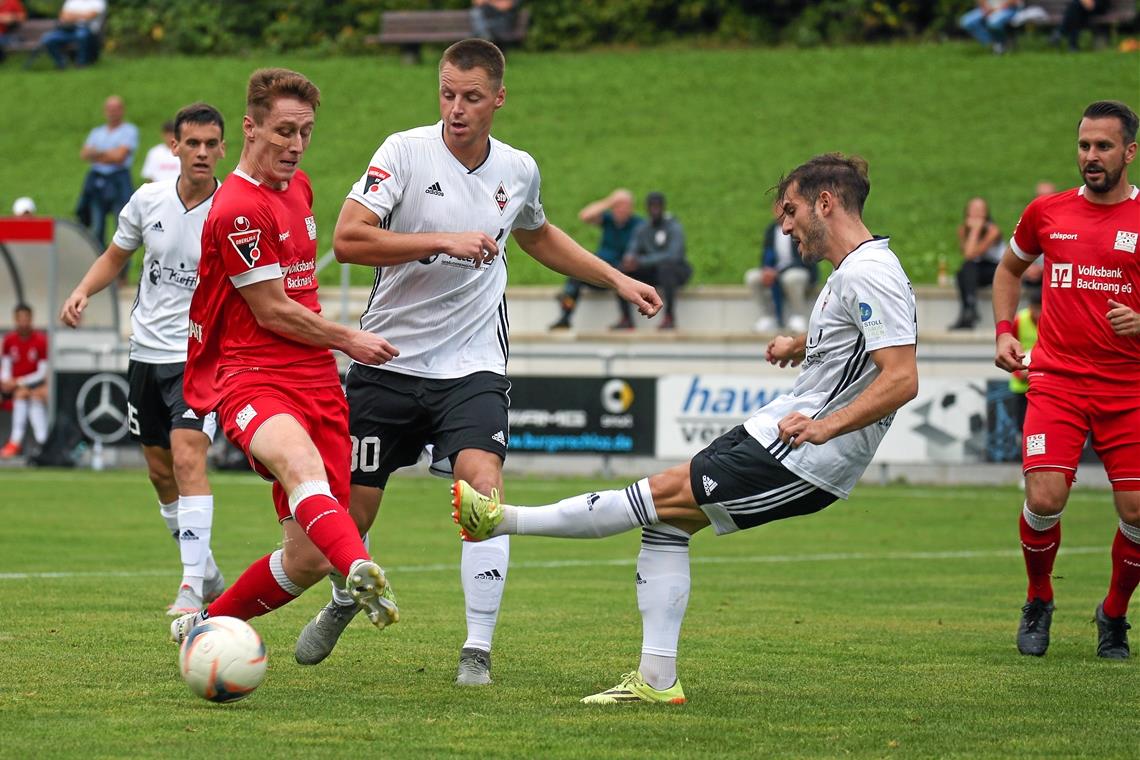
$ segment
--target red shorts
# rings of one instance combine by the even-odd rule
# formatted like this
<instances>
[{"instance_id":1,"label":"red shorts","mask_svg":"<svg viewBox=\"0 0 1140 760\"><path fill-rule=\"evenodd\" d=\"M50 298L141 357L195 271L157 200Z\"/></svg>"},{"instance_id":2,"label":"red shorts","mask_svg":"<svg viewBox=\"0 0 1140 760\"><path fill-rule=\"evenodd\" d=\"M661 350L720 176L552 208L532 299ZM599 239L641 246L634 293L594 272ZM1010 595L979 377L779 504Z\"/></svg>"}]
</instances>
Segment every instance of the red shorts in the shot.
<instances>
[{"instance_id":1,"label":"red shorts","mask_svg":"<svg viewBox=\"0 0 1140 760\"><path fill-rule=\"evenodd\" d=\"M1124 389L1117 395L1096 394L1053 386L1031 384L1027 397L1028 403L1023 430L1023 471L1039 470L1063 472L1071 476L1075 473L1087 437L1091 432L1092 446L1104 465L1114 491L1140 491L1140 397L1132 390Z\"/></svg>"},{"instance_id":2,"label":"red shorts","mask_svg":"<svg viewBox=\"0 0 1140 760\"><path fill-rule=\"evenodd\" d=\"M218 420L228 438L245 453L253 469L264 478L273 481L273 498L279 521L291 517L287 494L266 467L251 454L250 443L264 421L280 414L290 415L304 428L321 455L332 495L346 509L349 502L351 444L348 432L348 409L343 390L339 385L291 390L250 383L240 383L227 389L217 410Z\"/></svg>"}]
</instances>

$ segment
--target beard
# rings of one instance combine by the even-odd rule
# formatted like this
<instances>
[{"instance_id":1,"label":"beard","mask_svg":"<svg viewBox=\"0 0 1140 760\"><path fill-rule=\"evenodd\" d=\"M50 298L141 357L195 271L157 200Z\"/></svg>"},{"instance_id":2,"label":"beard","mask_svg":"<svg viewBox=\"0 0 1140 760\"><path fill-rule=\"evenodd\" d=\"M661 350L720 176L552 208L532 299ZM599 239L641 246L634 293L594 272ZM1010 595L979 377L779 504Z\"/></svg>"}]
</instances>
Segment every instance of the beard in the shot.
<instances>
[{"instance_id":1,"label":"beard","mask_svg":"<svg viewBox=\"0 0 1140 760\"><path fill-rule=\"evenodd\" d=\"M809 223L799 244L801 259L807 264L816 264L825 258L827 238L827 227L815 213L813 208L810 212Z\"/></svg>"},{"instance_id":2,"label":"beard","mask_svg":"<svg viewBox=\"0 0 1140 760\"><path fill-rule=\"evenodd\" d=\"M1082 176L1085 186L1090 190L1097 193L1106 193L1116 186L1120 180L1124 170L1123 166L1118 169L1114 172L1110 169L1102 165L1097 165L1101 172L1102 179L1097 182L1090 181L1085 173L1088 170L1088 166L1082 172Z\"/></svg>"}]
</instances>

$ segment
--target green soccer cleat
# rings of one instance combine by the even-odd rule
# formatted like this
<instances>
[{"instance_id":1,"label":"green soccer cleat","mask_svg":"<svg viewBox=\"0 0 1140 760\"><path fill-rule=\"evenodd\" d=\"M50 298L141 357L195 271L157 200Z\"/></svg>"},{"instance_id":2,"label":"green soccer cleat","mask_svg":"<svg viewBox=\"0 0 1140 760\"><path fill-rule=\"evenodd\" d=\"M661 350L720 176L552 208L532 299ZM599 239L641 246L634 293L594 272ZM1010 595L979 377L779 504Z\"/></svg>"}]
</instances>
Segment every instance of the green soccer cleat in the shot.
<instances>
[{"instance_id":1,"label":"green soccer cleat","mask_svg":"<svg viewBox=\"0 0 1140 760\"><path fill-rule=\"evenodd\" d=\"M666 690L653 689L637 670L623 675L619 684L611 689L580 699L583 704L611 704L640 702L658 704L683 704L687 701L679 680Z\"/></svg>"},{"instance_id":2,"label":"green soccer cleat","mask_svg":"<svg viewBox=\"0 0 1140 760\"><path fill-rule=\"evenodd\" d=\"M490 537L493 530L504 519L497 489L492 489L490 497L482 495L464 480L456 480L451 487L453 512L453 520L460 526L462 539L470 541L481 541Z\"/></svg>"},{"instance_id":3,"label":"green soccer cleat","mask_svg":"<svg viewBox=\"0 0 1140 760\"><path fill-rule=\"evenodd\" d=\"M346 581L346 590L356 603L362 608L373 625L380 629L398 622L400 618L395 596L386 580L383 570L374 561L362 559L353 563Z\"/></svg>"}]
</instances>

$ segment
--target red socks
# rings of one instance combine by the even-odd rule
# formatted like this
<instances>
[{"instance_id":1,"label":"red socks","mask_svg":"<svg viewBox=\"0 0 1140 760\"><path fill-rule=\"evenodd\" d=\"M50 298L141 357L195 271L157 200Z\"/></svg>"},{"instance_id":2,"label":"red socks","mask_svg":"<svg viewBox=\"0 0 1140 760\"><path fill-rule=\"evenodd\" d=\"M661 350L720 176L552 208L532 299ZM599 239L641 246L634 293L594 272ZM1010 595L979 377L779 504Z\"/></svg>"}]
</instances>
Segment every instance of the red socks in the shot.
<instances>
[{"instance_id":1,"label":"red socks","mask_svg":"<svg viewBox=\"0 0 1140 760\"><path fill-rule=\"evenodd\" d=\"M1054 596L1051 580L1051 576L1061 539L1060 521L1043 531L1038 531L1028 525L1024 512L1019 517L1020 536L1028 578L1027 601L1038 597L1043 601L1052 601Z\"/></svg>"},{"instance_id":2,"label":"red socks","mask_svg":"<svg viewBox=\"0 0 1140 760\"><path fill-rule=\"evenodd\" d=\"M1140 545L1130 540L1118 529L1112 548L1112 574L1108 594L1103 601L1103 610L1108 617L1120 617L1126 614L1129 601L1140 580Z\"/></svg>"},{"instance_id":3,"label":"red socks","mask_svg":"<svg viewBox=\"0 0 1140 760\"><path fill-rule=\"evenodd\" d=\"M351 566L356 560L369 558L369 554L362 541L357 527L345 508L329 495L321 493L315 493L304 497L293 508L294 518L312 542L341 574L347 576Z\"/></svg>"},{"instance_id":4,"label":"red socks","mask_svg":"<svg viewBox=\"0 0 1140 760\"><path fill-rule=\"evenodd\" d=\"M286 590L277 580L271 567L271 559L274 555L266 555L253 563L218 599L207 606L208 617L230 616L245 620L265 614L286 604L294 599L303 589L296 588L296 594Z\"/></svg>"}]
</instances>

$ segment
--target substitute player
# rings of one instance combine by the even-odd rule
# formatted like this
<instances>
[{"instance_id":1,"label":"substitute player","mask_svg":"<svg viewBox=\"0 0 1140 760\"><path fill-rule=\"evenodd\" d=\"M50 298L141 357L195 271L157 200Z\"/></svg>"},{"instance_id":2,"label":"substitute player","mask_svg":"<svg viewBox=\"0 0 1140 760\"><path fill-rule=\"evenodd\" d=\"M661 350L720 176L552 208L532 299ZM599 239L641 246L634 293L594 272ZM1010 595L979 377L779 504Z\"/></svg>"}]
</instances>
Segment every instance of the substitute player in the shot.
<instances>
[{"instance_id":1,"label":"substitute player","mask_svg":"<svg viewBox=\"0 0 1140 760\"><path fill-rule=\"evenodd\" d=\"M0 450L0 458L11 458L21 454L29 420L36 444L42 446L48 435L47 405L48 401L48 343L46 334L41 330L34 329L33 310L28 304L18 303L13 310L14 330L4 336L0 350L0 400L10 398L12 402L12 421L10 439Z\"/></svg>"},{"instance_id":2,"label":"substitute player","mask_svg":"<svg viewBox=\"0 0 1140 760\"><path fill-rule=\"evenodd\" d=\"M495 112L505 103L503 54L491 42L469 38L446 49L439 65L439 123L390 135L377 150L343 206L336 228L335 249L339 261L376 266L376 284L361 322L363 329L388 336L401 347L401 355L381 369L373 362L357 361L346 376L353 446L352 513L363 533L373 524L389 476L398 469L416 462L425 443L432 442L436 462L450 461L455 473L487 491L502 489L502 464L508 448L508 381L505 375L509 341L505 300L507 234L540 263L573 278L612 289L649 317L657 312L661 302L653 288L629 278L584 249L546 219L540 198L540 175L532 156L490 137ZM508 567L508 544L505 538L462 548L461 575L466 604L467 638L459 654L458 685L490 684L490 649ZM334 598L302 632L295 651L298 662L312 665L327 656L356 610L342 594Z\"/></svg>"},{"instance_id":3,"label":"substitute player","mask_svg":"<svg viewBox=\"0 0 1140 760\"><path fill-rule=\"evenodd\" d=\"M1051 576L1061 537L1060 521L1076 472L1081 451L1088 435L1111 480L1119 523L1112 549L1112 573L1108 594L1096 609L1099 657L1122 659L1129 657L1127 604L1140 579L1140 367L1140 251L1140 191L1127 180L1127 168L1136 156L1137 116L1127 105L1110 100L1090 104L1078 125L1077 154L1082 186L1036 199L1025 209L993 281L993 302L997 326L995 365L1010 372L1026 370L1025 351L1012 332L1012 321L1019 300L1021 275L1040 254L1044 254L1042 316L1029 370L1028 404L1023 431L1023 463L1026 497L1019 523L1029 587L1017 635L1017 647L1022 654L1041 656L1047 652L1054 605Z\"/></svg>"},{"instance_id":4,"label":"substitute player","mask_svg":"<svg viewBox=\"0 0 1140 760\"><path fill-rule=\"evenodd\" d=\"M184 575L168 614L179 615L195 612L221 594L225 585L210 548L214 502L206 472L206 455L217 425L213 414L198 416L184 403L183 388L189 306L197 281L201 231L219 183L215 176L216 163L224 156L224 119L218 110L205 103L194 103L180 110L173 121L174 151L181 170L176 178L146 184L136 191L121 212L114 240L90 268L62 306L60 318L68 327L78 327L90 297L113 283L139 246L146 248L138 292L131 314L132 334L130 346L128 416L131 437L140 442L165 525L179 545Z\"/></svg>"},{"instance_id":5,"label":"substitute player","mask_svg":"<svg viewBox=\"0 0 1140 760\"><path fill-rule=\"evenodd\" d=\"M689 545L691 535L711 524L719 535L786 518L813 513L848 495L874 455L897 410L918 393L915 297L907 277L886 238L873 237L862 222L862 209L870 187L864 160L830 153L811 159L780 180L778 191L782 230L796 241L806 264L826 259L835 267L815 304L806 335L774 338L767 346L768 362L803 366L791 392L778 397L685 463L618 490L583 494L546 506L531 508L502 505L494 492L489 499L461 479L453 485L454 516L469 540L512 534L596 539L641 527L642 541L634 580L644 624L640 665L614 687L581 700L599 705L632 702L678 704L686 701L675 667L679 635L690 592Z\"/></svg>"},{"instance_id":6,"label":"substitute player","mask_svg":"<svg viewBox=\"0 0 1140 760\"><path fill-rule=\"evenodd\" d=\"M273 481L273 499L283 531L282 548L253 563L232 587L200 613L185 615L172 623L172 638L179 643L201 618L221 615L249 619L285 605L333 568L347 577L346 589L378 628L398 621L398 611L380 567L372 561L347 510L349 449L347 410L331 348L338 348L357 361L380 365L397 354L385 339L321 318L315 267L317 232L308 177L297 168L311 138L320 93L315 85L302 75L285 69L261 69L250 77L243 127L243 151L236 170L221 184L203 231L199 283L191 303L185 393L188 404L201 416L215 410L226 435L244 451L257 472Z\"/></svg>"}]
</instances>

